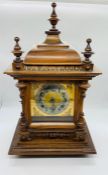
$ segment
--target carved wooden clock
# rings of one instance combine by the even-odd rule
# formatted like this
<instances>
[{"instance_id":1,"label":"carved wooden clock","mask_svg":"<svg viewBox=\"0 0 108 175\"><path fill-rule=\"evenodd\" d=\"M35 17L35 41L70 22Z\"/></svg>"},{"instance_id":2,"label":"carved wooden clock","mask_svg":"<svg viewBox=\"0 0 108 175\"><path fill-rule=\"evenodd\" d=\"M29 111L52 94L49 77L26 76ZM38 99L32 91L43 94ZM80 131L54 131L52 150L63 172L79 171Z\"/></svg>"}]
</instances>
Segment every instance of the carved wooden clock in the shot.
<instances>
[{"instance_id":1,"label":"carved wooden clock","mask_svg":"<svg viewBox=\"0 0 108 175\"><path fill-rule=\"evenodd\" d=\"M52 11L51 16L49 20L52 26L50 30L45 32L47 36L44 42L28 52L23 61L21 58L22 53L19 43L19 38L15 36L15 41L16 43L14 48L13 53L16 57L12 64L12 67L6 70L5 74L7 74L18 80L17 87L19 88L21 101L22 105L22 109L21 116L18 122L9 152L10 155L75 155L94 154L96 153L84 116L83 107L83 103L86 91L90 86L88 82L90 80L101 73L94 65L90 59L90 58L93 53L90 44L92 39L87 39L87 45L84 52L82 52L84 59L81 59L79 53L65 44L61 41L59 36L60 32L56 27L58 20L57 15L55 11L56 3L52 3Z\"/></svg>"}]
</instances>

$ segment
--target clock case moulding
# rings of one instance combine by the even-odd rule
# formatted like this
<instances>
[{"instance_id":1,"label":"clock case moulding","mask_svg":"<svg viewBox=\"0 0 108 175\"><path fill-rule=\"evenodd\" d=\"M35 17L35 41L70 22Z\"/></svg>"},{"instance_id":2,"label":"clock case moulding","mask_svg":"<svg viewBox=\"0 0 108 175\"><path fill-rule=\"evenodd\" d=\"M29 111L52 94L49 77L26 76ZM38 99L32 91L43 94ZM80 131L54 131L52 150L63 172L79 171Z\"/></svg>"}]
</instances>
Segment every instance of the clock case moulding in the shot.
<instances>
[{"instance_id":1,"label":"clock case moulding","mask_svg":"<svg viewBox=\"0 0 108 175\"><path fill-rule=\"evenodd\" d=\"M19 38L15 36L15 41L16 43L13 52L15 56L11 67L6 70L5 73L11 76L18 81L16 86L17 86L20 92L20 96L21 100L22 108L21 116L18 122L12 142L9 151L9 155L24 155L47 156L67 156L76 155L95 154L96 152L95 148L92 141L85 119L83 109L83 103L87 90L90 86L89 82L92 78L101 74L100 70L95 67L90 58L93 53L90 45L91 39L86 39L87 45L85 49L82 53L84 57L82 59L79 53L62 42L59 36L60 32L57 28L56 30L56 25L59 20L55 11L56 3L52 3L52 12L49 20L52 26L50 30L45 32L47 36L44 42L38 45L34 48L28 52L24 59L21 59L22 51L19 45ZM30 107L30 88L31 84L36 82L41 83L54 83L58 84L61 83L68 83L72 82L75 86L75 91L74 112L73 121L67 122L48 122L50 121L42 122L32 122L31 118ZM52 119L54 117L52 113Z\"/></svg>"}]
</instances>

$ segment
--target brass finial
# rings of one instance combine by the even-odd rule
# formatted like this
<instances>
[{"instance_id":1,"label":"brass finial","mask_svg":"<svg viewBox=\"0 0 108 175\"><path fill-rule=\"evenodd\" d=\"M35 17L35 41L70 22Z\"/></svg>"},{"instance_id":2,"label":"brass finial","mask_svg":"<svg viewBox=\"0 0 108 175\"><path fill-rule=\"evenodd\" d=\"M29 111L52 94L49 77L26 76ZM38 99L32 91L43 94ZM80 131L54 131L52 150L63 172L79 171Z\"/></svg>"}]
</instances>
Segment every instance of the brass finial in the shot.
<instances>
[{"instance_id":1,"label":"brass finial","mask_svg":"<svg viewBox=\"0 0 108 175\"><path fill-rule=\"evenodd\" d=\"M14 61L18 63L19 62L21 62L21 58L20 58L23 52L22 50L21 52L21 48L19 44L20 38L19 37L15 37L14 39L15 43L14 50L11 52L15 55L13 56L17 56L16 57Z\"/></svg>"},{"instance_id":2,"label":"brass finial","mask_svg":"<svg viewBox=\"0 0 108 175\"><path fill-rule=\"evenodd\" d=\"M52 11L51 15L49 19L50 23L52 26L52 28L48 31L46 31L46 34L51 35L56 35L60 33L60 32L57 28L56 30L56 26L59 20L57 17L57 15L55 9L57 5L54 1L51 5L52 7Z\"/></svg>"},{"instance_id":3,"label":"brass finial","mask_svg":"<svg viewBox=\"0 0 108 175\"><path fill-rule=\"evenodd\" d=\"M93 54L95 53L91 51L93 50L92 49L90 45L90 44L92 41L90 38L86 40L87 44L87 45L84 52L81 53L84 55L85 59L85 61L89 62L90 60L89 59L92 55Z\"/></svg>"}]
</instances>

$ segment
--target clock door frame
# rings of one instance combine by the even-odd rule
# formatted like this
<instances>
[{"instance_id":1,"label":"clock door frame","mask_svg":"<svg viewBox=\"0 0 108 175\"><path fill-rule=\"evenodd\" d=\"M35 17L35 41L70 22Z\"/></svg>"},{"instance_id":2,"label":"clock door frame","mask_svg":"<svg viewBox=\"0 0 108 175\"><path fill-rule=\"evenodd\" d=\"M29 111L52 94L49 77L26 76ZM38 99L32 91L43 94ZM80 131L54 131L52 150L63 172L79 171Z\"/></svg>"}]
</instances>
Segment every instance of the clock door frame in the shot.
<instances>
[{"instance_id":1,"label":"clock door frame","mask_svg":"<svg viewBox=\"0 0 108 175\"><path fill-rule=\"evenodd\" d=\"M24 115L24 117L27 122L29 127L30 127L30 126L32 122L30 107L30 93L31 83L35 82L39 82L39 80L33 80L29 81L19 81L19 84L18 82L17 87L19 87L20 91L20 96L22 99L22 111L21 115ZM83 103L83 99L81 95L81 91L80 84L81 82L74 80L59 80L57 81L65 83L67 82L71 82L75 84L75 94L74 107L74 111L73 122L71 123L74 123L76 125L80 115L84 112L82 112ZM52 82L53 82L53 80L45 80L41 82L47 82L45 81Z\"/></svg>"}]
</instances>

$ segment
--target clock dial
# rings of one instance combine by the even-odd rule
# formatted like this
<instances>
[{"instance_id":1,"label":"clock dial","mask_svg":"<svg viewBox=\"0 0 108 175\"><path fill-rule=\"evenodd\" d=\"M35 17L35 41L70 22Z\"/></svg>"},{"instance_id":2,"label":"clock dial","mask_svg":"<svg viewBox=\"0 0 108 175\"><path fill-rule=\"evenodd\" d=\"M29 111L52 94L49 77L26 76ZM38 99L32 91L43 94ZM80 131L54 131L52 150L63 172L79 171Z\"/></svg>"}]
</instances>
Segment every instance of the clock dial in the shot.
<instances>
[{"instance_id":1,"label":"clock dial","mask_svg":"<svg viewBox=\"0 0 108 175\"><path fill-rule=\"evenodd\" d=\"M46 113L50 114L54 115L52 114L57 114L63 111L64 110L65 110L69 103L69 98L67 93L64 87L60 84L55 84L51 83L53 84L47 84L43 85L41 89L39 89L39 90L35 98L36 98L36 101L37 105L40 109L41 110Z\"/></svg>"},{"instance_id":2,"label":"clock dial","mask_svg":"<svg viewBox=\"0 0 108 175\"><path fill-rule=\"evenodd\" d=\"M36 118L37 117L41 117L39 118L45 117L49 117L53 116L58 117L59 120L61 121L60 117L70 117L74 116L74 107L75 91L75 87L74 83L68 82L64 83L58 82L43 82L45 83L37 82L33 82L35 83L31 83L31 87L30 106L31 116Z\"/></svg>"}]
</instances>

